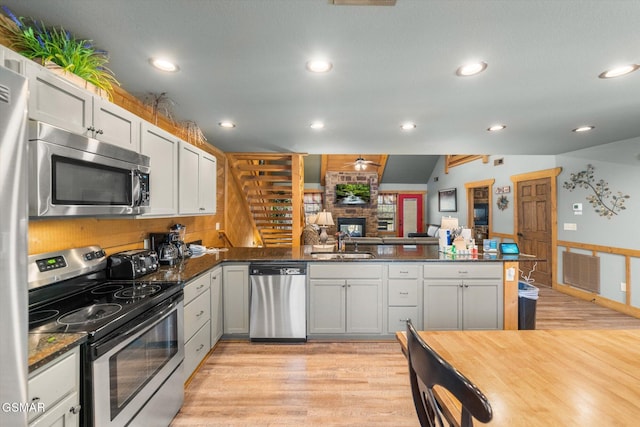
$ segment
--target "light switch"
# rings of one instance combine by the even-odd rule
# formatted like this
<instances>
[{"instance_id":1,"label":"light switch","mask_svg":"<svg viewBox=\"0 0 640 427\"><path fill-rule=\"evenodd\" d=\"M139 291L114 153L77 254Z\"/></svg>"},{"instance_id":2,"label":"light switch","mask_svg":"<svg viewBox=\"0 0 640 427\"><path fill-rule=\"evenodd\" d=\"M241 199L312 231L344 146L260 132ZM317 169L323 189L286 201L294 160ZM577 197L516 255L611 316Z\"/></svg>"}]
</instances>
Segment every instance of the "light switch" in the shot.
<instances>
[{"instance_id":1,"label":"light switch","mask_svg":"<svg viewBox=\"0 0 640 427\"><path fill-rule=\"evenodd\" d=\"M564 230L571 231L577 231L577 224L575 223L564 223Z\"/></svg>"}]
</instances>

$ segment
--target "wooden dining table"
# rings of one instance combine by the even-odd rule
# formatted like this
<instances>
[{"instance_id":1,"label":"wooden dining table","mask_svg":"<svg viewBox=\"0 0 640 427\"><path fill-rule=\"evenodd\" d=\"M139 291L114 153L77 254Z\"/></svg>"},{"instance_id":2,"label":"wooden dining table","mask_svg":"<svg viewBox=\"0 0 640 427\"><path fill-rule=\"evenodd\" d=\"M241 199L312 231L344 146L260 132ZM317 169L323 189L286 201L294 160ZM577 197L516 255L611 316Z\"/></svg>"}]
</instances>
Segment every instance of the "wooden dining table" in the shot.
<instances>
[{"instance_id":1,"label":"wooden dining table","mask_svg":"<svg viewBox=\"0 0 640 427\"><path fill-rule=\"evenodd\" d=\"M493 418L489 425L502 426L638 426L640 422L640 329L634 330L533 330L511 331L420 331L419 335L440 355L475 384L487 397L493 409ZM444 391L436 389L436 396L443 405L445 411L459 414L460 404ZM405 332L398 332L396 336L405 354L407 344Z\"/></svg>"}]
</instances>

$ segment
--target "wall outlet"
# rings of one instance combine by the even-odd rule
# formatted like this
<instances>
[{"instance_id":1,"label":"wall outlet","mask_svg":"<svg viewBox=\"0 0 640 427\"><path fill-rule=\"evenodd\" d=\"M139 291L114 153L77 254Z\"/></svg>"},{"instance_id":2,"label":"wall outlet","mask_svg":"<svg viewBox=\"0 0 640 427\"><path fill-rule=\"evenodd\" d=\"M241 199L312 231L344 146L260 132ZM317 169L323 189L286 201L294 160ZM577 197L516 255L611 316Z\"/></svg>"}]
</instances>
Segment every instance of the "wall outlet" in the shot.
<instances>
[{"instance_id":1,"label":"wall outlet","mask_svg":"<svg viewBox=\"0 0 640 427\"><path fill-rule=\"evenodd\" d=\"M622 292L626 292L626 283L624 282L620 282L620 289Z\"/></svg>"},{"instance_id":2,"label":"wall outlet","mask_svg":"<svg viewBox=\"0 0 640 427\"><path fill-rule=\"evenodd\" d=\"M564 223L563 225L563 229L565 230L572 231L577 231L577 224L575 223Z\"/></svg>"},{"instance_id":3,"label":"wall outlet","mask_svg":"<svg viewBox=\"0 0 640 427\"><path fill-rule=\"evenodd\" d=\"M220 230L220 224L218 221L215 225L215 229L218 230Z\"/></svg>"}]
</instances>

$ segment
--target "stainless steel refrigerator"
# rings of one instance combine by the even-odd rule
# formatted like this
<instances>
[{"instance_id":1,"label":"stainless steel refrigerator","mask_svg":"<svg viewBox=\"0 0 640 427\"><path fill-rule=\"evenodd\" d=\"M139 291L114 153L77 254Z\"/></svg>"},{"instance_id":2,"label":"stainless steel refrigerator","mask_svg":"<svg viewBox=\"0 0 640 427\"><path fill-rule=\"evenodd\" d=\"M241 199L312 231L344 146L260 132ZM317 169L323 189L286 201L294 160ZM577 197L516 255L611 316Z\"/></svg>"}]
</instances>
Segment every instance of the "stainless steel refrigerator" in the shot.
<instances>
[{"instance_id":1,"label":"stainless steel refrigerator","mask_svg":"<svg viewBox=\"0 0 640 427\"><path fill-rule=\"evenodd\" d=\"M28 302L27 279L27 247L28 217L26 144L27 94L27 82L25 78L3 66L0 60L0 338L0 426L27 426L27 414L23 408L27 400L28 354Z\"/></svg>"}]
</instances>

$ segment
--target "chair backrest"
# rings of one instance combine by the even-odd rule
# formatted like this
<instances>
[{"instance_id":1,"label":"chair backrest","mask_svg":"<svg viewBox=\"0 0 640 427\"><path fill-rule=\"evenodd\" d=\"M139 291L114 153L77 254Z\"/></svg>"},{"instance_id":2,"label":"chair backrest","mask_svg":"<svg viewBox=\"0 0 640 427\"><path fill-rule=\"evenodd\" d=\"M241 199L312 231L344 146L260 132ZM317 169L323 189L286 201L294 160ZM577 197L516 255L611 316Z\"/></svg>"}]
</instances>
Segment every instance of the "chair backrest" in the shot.
<instances>
[{"instance_id":1,"label":"chair backrest","mask_svg":"<svg viewBox=\"0 0 640 427\"><path fill-rule=\"evenodd\" d=\"M444 426L440 411L432 389L437 385L443 387L459 401L462 407L460 422L461 427L468 427L473 426L473 417L484 424L492 420L492 409L490 403L481 391L467 378L455 369L434 350L419 336L412 323L407 321L407 347L410 379L414 403L421 426Z\"/></svg>"}]
</instances>

